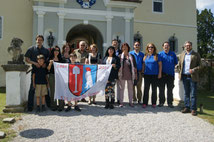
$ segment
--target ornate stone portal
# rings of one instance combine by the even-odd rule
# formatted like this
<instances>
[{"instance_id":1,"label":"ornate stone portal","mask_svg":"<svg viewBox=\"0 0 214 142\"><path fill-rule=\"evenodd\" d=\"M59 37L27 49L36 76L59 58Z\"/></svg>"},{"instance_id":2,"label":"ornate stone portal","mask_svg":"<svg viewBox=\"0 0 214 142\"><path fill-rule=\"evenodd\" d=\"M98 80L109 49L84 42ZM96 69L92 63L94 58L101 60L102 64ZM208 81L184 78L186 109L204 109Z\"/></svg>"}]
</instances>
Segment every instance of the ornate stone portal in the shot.
<instances>
[{"instance_id":1,"label":"ornate stone portal","mask_svg":"<svg viewBox=\"0 0 214 142\"><path fill-rule=\"evenodd\" d=\"M17 38L13 38L11 42L10 47L8 47L8 50L9 54L12 54L12 61L8 61L8 64L4 65L2 65L2 67L6 73L6 105L4 110L3 110L5 113L10 112L23 112L25 109L25 105L27 101L26 86L26 73L29 68L29 66L24 64L24 55L20 53L22 53L21 45L22 47L23 42L21 39Z\"/></svg>"}]
</instances>

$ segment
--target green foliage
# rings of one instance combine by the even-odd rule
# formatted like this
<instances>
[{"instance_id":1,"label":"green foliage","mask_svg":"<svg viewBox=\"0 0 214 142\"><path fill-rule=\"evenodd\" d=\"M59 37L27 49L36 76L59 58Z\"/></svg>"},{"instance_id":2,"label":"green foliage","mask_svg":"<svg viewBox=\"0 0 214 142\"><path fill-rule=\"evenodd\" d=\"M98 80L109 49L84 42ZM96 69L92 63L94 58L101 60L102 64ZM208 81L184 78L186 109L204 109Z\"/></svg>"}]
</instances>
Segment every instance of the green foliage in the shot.
<instances>
[{"instance_id":1,"label":"green foliage","mask_svg":"<svg viewBox=\"0 0 214 142\"><path fill-rule=\"evenodd\" d=\"M197 39L198 47L198 52L200 53L201 57L207 57L208 52L209 53L213 56L208 56L210 57L208 58L213 57L214 51L214 18L213 14L209 8L209 10L205 9L200 13L197 9L197 26L198 36L197 34L198 40Z\"/></svg>"}]
</instances>

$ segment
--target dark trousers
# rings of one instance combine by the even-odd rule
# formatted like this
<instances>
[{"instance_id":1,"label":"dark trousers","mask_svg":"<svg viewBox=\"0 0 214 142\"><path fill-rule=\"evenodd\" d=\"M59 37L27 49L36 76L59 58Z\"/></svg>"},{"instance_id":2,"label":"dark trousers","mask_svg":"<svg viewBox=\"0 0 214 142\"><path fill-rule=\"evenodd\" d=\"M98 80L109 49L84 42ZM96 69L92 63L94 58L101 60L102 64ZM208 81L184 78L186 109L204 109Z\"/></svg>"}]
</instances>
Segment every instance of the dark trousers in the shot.
<instances>
[{"instance_id":1,"label":"dark trousers","mask_svg":"<svg viewBox=\"0 0 214 142\"><path fill-rule=\"evenodd\" d=\"M174 80L174 76L163 74L161 79L159 81L159 85L158 83L159 89L159 104L164 104L165 102L165 85L167 89L167 103L168 105L172 105L173 100L173 96Z\"/></svg>"},{"instance_id":2,"label":"dark trousers","mask_svg":"<svg viewBox=\"0 0 214 142\"><path fill-rule=\"evenodd\" d=\"M35 87L34 89L33 85L32 72L31 75L31 81L30 88L28 94L28 107L27 105L28 109L28 110L32 110L34 106L34 101ZM45 96L46 104L49 108L50 104L50 100L49 93Z\"/></svg>"},{"instance_id":3,"label":"dark trousers","mask_svg":"<svg viewBox=\"0 0 214 142\"><path fill-rule=\"evenodd\" d=\"M152 105L156 105L157 97L157 88L158 76L156 75L144 75L144 93L143 100L143 104L148 105L148 100L149 94L150 84L152 87L152 95L151 100L152 98Z\"/></svg>"}]
</instances>

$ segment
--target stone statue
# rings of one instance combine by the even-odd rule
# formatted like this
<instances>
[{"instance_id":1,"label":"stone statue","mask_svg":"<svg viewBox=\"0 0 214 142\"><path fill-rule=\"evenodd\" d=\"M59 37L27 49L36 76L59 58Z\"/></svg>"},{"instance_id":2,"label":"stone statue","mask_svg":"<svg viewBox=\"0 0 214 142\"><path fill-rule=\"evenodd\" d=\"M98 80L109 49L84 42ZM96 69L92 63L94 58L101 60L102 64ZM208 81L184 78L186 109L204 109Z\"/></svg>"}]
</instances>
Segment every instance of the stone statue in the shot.
<instances>
[{"instance_id":1,"label":"stone statue","mask_svg":"<svg viewBox=\"0 0 214 142\"><path fill-rule=\"evenodd\" d=\"M10 44L10 48L9 46L8 49L9 55L10 53L13 57L12 56L12 61L8 61L8 64L24 64L24 55L20 53L22 53L21 45L22 47L23 42L24 41L18 38L13 38Z\"/></svg>"}]
</instances>

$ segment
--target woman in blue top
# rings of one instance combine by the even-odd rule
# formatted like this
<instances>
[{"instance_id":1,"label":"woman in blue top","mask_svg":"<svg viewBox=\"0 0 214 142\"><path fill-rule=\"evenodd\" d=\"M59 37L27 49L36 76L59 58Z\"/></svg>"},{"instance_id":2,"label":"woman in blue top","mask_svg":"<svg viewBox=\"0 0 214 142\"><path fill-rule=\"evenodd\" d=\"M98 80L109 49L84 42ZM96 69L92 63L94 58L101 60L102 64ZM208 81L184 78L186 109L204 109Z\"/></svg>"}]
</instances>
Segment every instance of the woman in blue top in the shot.
<instances>
[{"instance_id":1,"label":"woman in blue top","mask_svg":"<svg viewBox=\"0 0 214 142\"><path fill-rule=\"evenodd\" d=\"M154 108L156 107L157 95L157 83L159 78L160 80L161 76L162 68L162 64L161 59L157 53L157 49L153 43L148 43L146 48L146 52L143 61L144 59L143 73L144 71L144 91L143 102L143 106L141 107L145 108L148 104L148 100L150 85L152 85L152 107Z\"/></svg>"}]
</instances>

